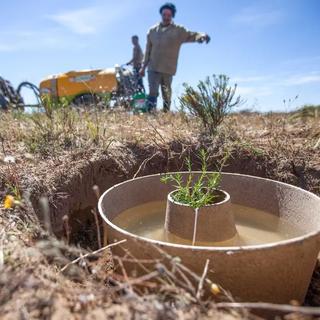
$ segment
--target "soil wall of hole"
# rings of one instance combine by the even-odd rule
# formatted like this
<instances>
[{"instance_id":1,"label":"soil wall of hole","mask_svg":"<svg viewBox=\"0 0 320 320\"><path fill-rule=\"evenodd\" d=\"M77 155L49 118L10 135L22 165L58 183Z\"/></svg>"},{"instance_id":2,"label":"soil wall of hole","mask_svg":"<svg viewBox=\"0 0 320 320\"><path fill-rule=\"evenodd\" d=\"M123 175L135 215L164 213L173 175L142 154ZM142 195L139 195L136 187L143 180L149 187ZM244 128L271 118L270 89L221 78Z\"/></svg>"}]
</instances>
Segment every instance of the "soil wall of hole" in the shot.
<instances>
[{"instance_id":1,"label":"soil wall of hole","mask_svg":"<svg viewBox=\"0 0 320 320\"><path fill-rule=\"evenodd\" d=\"M200 146L191 147L186 150L180 143L173 143L167 148L141 147L130 145L112 149L105 153L96 153L85 159L76 159L71 163L66 163L65 170L59 170L55 184L50 186L47 192L50 204L50 215L54 232L58 235L63 234L63 216L68 215L71 221L75 223L72 230L78 233L86 222L86 218L93 221L91 211L97 205L97 198L92 188L94 184L98 186L101 193L112 186L127 179L139 176L163 172L186 170L184 162L185 157L190 155L195 170L200 169L200 163L196 156ZM312 182L303 168L298 171L296 167L289 163L280 169L276 161L263 155L253 155L244 150L235 150L224 167L224 171L246 174L275 179L297 185L306 189L310 189L308 185ZM216 170L218 161L221 157L216 150L209 150L210 157L209 170ZM33 205L41 218L41 211L38 204L38 195L33 195ZM316 176L320 178L320 172L315 172L312 177Z\"/></svg>"}]
</instances>

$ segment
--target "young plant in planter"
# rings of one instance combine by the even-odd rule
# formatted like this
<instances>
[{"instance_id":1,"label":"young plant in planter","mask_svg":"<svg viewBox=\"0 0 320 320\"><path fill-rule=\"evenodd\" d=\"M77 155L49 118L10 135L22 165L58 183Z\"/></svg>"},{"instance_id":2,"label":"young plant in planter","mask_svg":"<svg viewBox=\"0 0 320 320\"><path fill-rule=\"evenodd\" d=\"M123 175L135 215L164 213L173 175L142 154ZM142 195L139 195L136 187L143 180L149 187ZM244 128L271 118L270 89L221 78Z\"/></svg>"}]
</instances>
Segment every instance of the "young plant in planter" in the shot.
<instances>
[{"instance_id":1,"label":"young plant in planter","mask_svg":"<svg viewBox=\"0 0 320 320\"><path fill-rule=\"evenodd\" d=\"M203 148L200 152L199 157L201 161L201 172L199 177L195 180L194 179L195 174L192 171L192 165L189 157L186 161L189 173L187 180L183 182L181 173L167 174L160 179L164 183L172 182L174 184L175 190L172 194L172 198L177 202L187 205L195 209L221 201L221 195L218 190L221 180L221 172L208 172L207 167L207 162L208 158L207 153Z\"/></svg>"},{"instance_id":2,"label":"young plant in planter","mask_svg":"<svg viewBox=\"0 0 320 320\"><path fill-rule=\"evenodd\" d=\"M208 156L205 150L201 150L200 154L201 164L201 172L193 172L190 159L186 160L189 173L187 179L183 180L181 173L167 174L161 177L161 181L165 183L173 182L174 190L168 194L167 203L165 225L165 230L185 239L192 240L193 246L196 241L203 242L220 242L231 238L236 235L236 230L233 215L231 209L230 195L224 191L219 189L221 180L221 169L217 172L208 172L207 167Z\"/></svg>"}]
</instances>

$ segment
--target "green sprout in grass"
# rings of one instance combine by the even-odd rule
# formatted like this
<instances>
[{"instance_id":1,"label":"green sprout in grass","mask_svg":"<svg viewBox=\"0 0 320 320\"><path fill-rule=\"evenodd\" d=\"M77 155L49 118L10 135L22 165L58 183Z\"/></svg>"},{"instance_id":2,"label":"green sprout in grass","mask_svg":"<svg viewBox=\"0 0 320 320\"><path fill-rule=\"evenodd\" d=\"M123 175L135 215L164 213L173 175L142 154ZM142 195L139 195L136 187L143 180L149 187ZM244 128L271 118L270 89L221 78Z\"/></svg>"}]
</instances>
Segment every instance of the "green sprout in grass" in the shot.
<instances>
[{"instance_id":1,"label":"green sprout in grass","mask_svg":"<svg viewBox=\"0 0 320 320\"><path fill-rule=\"evenodd\" d=\"M198 208L215 203L217 199L220 199L216 192L220 185L221 179L221 170L218 172L208 172L207 168L208 156L207 152L203 149L200 152L199 157L201 161L201 172L199 177L194 181L194 175L192 172L192 164L190 158L186 158L186 163L189 173L185 181L183 178L181 173L166 174L161 178L161 182L166 183L173 182L176 190L173 192L172 197L175 201L189 206L195 209Z\"/></svg>"}]
</instances>

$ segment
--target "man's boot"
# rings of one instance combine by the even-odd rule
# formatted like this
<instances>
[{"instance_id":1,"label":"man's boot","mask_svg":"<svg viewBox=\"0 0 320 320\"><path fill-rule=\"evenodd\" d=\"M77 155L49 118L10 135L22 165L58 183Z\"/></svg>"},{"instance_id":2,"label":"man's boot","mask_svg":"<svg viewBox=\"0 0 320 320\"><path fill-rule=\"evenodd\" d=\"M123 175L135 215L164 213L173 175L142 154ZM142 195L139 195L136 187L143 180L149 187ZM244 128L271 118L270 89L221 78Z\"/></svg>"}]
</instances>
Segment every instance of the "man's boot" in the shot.
<instances>
[{"instance_id":1,"label":"man's boot","mask_svg":"<svg viewBox=\"0 0 320 320\"><path fill-rule=\"evenodd\" d=\"M156 110L157 104L157 97L152 96L148 96L147 101L147 110L148 112L152 112L152 111Z\"/></svg>"}]
</instances>

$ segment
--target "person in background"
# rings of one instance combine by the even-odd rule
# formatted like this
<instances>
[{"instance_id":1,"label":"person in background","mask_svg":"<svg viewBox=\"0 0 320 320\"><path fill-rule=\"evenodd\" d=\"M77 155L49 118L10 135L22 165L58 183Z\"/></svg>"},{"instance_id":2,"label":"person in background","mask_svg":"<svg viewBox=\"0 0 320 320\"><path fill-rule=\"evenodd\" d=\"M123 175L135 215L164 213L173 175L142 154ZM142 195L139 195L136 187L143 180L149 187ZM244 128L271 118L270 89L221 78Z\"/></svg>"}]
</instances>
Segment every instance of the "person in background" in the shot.
<instances>
[{"instance_id":1,"label":"person in background","mask_svg":"<svg viewBox=\"0 0 320 320\"><path fill-rule=\"evenodd\" d=\"M138 88L143 91L144 91L143 79L141 77L139 72L141 68L144 55L143 56L143 52L139 43L139 37L136 35L134 35L133 37L132 35L133 53L132 59L126 64L128 65L132 65L134 70L135 76L136 74L138 84Z\"/></svg>"},{"instance_id":2,"label":"person in background","mask_svg":"<svg viewBox=\"0 0 320 320\"><path fill-rule=\"evenodd\" d=\"M150 28L150 29L147 35L147 42L145 55L142 67L139 74L144 78L146 69L148 67L148 76L149 88L148 105L149 111L155 109L157 104L157 99L159 92L159 87L161 87L163 102L163 111L166 112L170 110L172 88L171 90L172 79L176 72L180 48L183 43L193 42L206 43L210 42L210 37L206 33L193 32L189 31L185 27L178 25L173 22L176 12L175 4L167 3L160 7L160 13L162 18L161 22Z\"/></svg>"}]
</instances>

